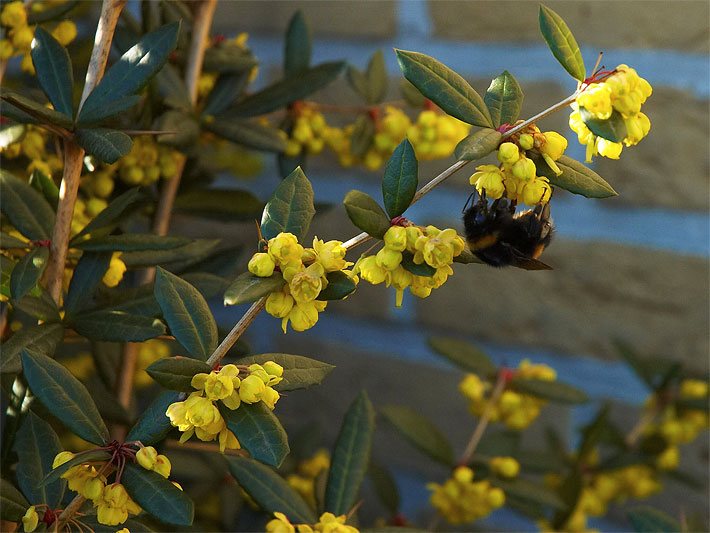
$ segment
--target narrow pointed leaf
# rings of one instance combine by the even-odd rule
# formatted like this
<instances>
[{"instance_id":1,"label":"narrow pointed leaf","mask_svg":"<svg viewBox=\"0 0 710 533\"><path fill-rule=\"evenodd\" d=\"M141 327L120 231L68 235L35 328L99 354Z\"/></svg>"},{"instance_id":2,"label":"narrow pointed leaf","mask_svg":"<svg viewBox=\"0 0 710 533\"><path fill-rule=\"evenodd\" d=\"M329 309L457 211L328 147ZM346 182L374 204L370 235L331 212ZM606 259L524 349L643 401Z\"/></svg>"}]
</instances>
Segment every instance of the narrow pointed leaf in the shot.
<instances>
[{"instance_id":1,"label":"narrow pointed leaf","mask_svg":"<svg viewBox=\"0 0 710 533\"><path fill-rule=\"evenodd\" d=\"M152 250L125 252L121 257L122 261L126 264L128 268L138 268L150 266L160 265L165 267L169 265L172 270L181 270L201 261L209 256L220 243L220 239L198 239L185 245L174 248L163 250Z\"/></svg>"},{"instance_id":2,"label":"narrow pointed leaf","mask_svg":"<svg viewBox=\"0 0 710 533\"><path fill-rule=\"evenodd\" d=\"M246 69L244 72L236 73L227 73L221 74L215 83L214 87L208 96L202 114L203 117L217 115L223 112L242 94L248 83L250 71Z\"/></svg>"},{"instance_id":3,"label":"narrow pointed leaf","mask_svg":"<svg viewBox=\"0 0 710 533\"><path fill-rule=\"evenodd\" d=\"M493 124L496 128L502 124L512 124L518 119L523 101L523 92L515 77L506 70L500 75L492 80L491 84L486 92L484 96L484 100L490 112Z\"/></svg>"},{"instance_id":4,"label":"narrow pointed leaf","mask_svg":"<svg viewBox=\"0 0 710 533\"><path fill-rule=\"evenodd\" d=\"M87 234L92 233L99 229L106 230L112 229L122 218L126 214L127 210L141 198L141 194L139 188L132 188L117 197L103 210L95 217L74 237L73 242Z\"/></svg>"},{"instance_id":5,"label":"narrow pointed leaf","mask_svg":"<svg viewBox=\"0 0 710 533\"><path fill-rule=\"evenodd\" d=\"M269 277L261 277L255 276L249 272L245 272L236 278L227 289L224 294L224 305L235 305L252 302L279 289L286 283L281 274L276 273Z\"/></svg>"},{"instance_id":6,"label":"narrow pointed leaf","mask_svg":"<svg viewBox=\"0 0 710 533\"><path fill-rule=\"evenodd\" d=\"M241 145L258 150L277 152L283 152L287 146L280 130L251 121L234 119L224 119L218 118L211 121L205 122L203 127L209 131L223 138Z\"/></svg>"},{"instance_id":7,"label":"narrow pointed leaf","mask_svg":"<svg viewBox=\"0 0 710 533\"><path fill-rule=\"evenodd\" d=\"M372 105L381 103L385 96L387 91L388 78L385 65L383 51L379 50L374 53L369 62L366 73L367 83L367 102Z\"/></svg>"},{"instance_id":8,"label":"narrow pointed leaf","mask_svg":"<svg viewBox=\"0 0 710 533\"><path fill-rule=\"evenodd\" d=\"M474 161L484 157L496 150L501 140L502 134L496 130L487 128L483 128L466 137L459 142L455 149L455 155L458 160Z\"/></svg>"},{"instance_id":9,"label":"narrow pointed leaf","mask_svg":"<svg viewBox=\"0 0 710 533\"><path fill-rule=\"evenodd\" d=\"M92 108L88 110L82 108L81 116L77 121L77 125L84 127L93 125L112 117L119 115L137 106L141 99L141 95L128 95L116 100L110 101L106 105L99 108Z\"/></svg>"},{"instance_id":10,"label":"narrow pointed leaf","mask_svg":"<svg viewBox=\"0 0 710 533\"><path fill-rule=\"evenodd\" d=\"M234 456L226 458L230 472L241 486L254 500L262 509L271 515L275 512L282 512L293 523L301 523L314 524L317 519L313 511L298 493L277 473L273 469L250 458Z\"/></svg>"},{"instance_id":11,"label":"narrow pointed leaf","mask_svg":"<svg viewBox=\"0 0 710 533\"><path fill-rule=\"evenodd\" d=\"M166 415L167 408L173 403L180 401L180 393L173 391L164 391L155 398L143 412L138 420L128 433L125 441L140 441L145 445L151 445L162 441L167 435L172 428L170 420Z\"/></svg>"},{"instance_id":12,"label":"narrow pointed leaf","mask_svg":"<svg viewBox=\"0 0 710 533\"><path fill-rule=\"evenodd\" d=\"M252 221L260 217L265 204L249 191L228 189L206 189L200 188L190 190L178 196L175 202L175 208L179 211L193 215L232 222L239 221Z\"/></svg>"},{"instance_id":13,"label":"narrow pointed leaf","mask_svg":"<svg viewBox=\"0 0 710 533\"><path fill-rule=\"evenodd\" d=\"M309 66L311 58L311 47L312 49L310 30L304 16L302 11L299 10L294 13L289 23L286 33L284 60L284 71L288 75L307 69Z\"/></svg>"},{"instance_id":14,"label":"narrow pointed leaf","mask_svg":"<svg viewBox=\"0 0 710 533\"><path fill-rule=\"evenodd\" d=\"M77 142L87 153L96 157L103 163L112 164L125 155L129 153L132 147L132 141L130 137L124 133L120 131L103 128L95 128L91 129L80 129L75 132Z\"/></svg>"},{"instance_id":15,"label":"narrow pointed leaf","mask_svg":"<svg viewBox=\"0 0 710 533\"><path fill-rule=\"evenodd\" d=\"M368 80L365 74L353 66L348 66L346 73L347 80L352 89L366 101L368 101Z\"/></svg>"},{"instance_id":16,"label":"narrow pointed leaf","mask_svg":"<svg viewBox=\"0 0 710 533\"><path fill-rule=\"evenodd\" d=\"M671 516L653 507L647 506L637 506L627 511L626 514L633 527L633 531L639 533L672 533L684 530L678 520Z\"/></svg>"},{"instance_id":17,"label":"narrow pointed leaf","mask_svg":"<svg viewBox=\"0 0 710 533\"><path fill-rule=\"evenodd\" d=\"M584 108L580 107L579 109L582 119L591 132L596 135L612 142L619 143L627 136L627 129L622 115L618 111L614 110L609 118L604 120L596 118Z\"/></svg>"},{"instance_id":18,"label":"narrow pointed leaf","mask_svg":"<svg viewBox=\"0 0 710 533\"><path fill-rule=\"evenodd\" d=\"M395 50L400 66L405 78L409 81L426 97L437 105L448 114L472 125L491 128L493 124L488 108L482 98L465 79L445 65L430 56L415 52L400 50Z\"/></svg>"},{"instance_id":19,"label":"narrow pointed leaf","mask_svg":"<svg viewBox=\"0 0 710 533\"><path fill-rule=\"evenodd\" d=\"M543 5L540 5L539 14L539 22L540 30L553 55L568 73L573 77L579 81L584 81L586 75L586 71L579 46L567 25L559 15L551 9Z\"/></svg>"},{"instance_id":20,"label":"narrow pointed leaf","mask_svg":"<svg viewBox=\"0 0 710 533\"><path fill-rule=\"evenodd\" d=\"M261 221L261 230L265 239L270 239L282 232L288 232L294 234L300 242L304 241L306 235L315 211L313 200L313 190L310 182L299 166L280 183L270 200L265 206Z\"/></svg>"},{"instance_id":21,"label":"narrow pointed leaf","mask_svg":"<svg viewBox=\"0 0 710 533\"><path fill-rule=\"evenodd\" d=\"M57 305L46 290L42 288L37 296L34 295L35 289L21 299L13 302L14 306L18 309L39 321L46 323L55 323L61 321L61 317Z\"/></svg>"},{"instance_id":22,"label":"narrow pointed leaf","mask_svg":"<svg viewBox=\"0 0 710 533\"><path fill-rule=\"evenodd\" d=\"M20 491L16 488L8 481L3 478L0 481L0 517L3 521L20 522L23 516L30 505Z\"/></svg>"},{"instance_id":23,"label":"narrow pointed leaf","mask_svg":"<svg viewBox=\"0 0 710 533\"><path fill-rule=\"evenodd\" d=\"M417 412L405 406L388 405L381 408L380 411L389 422L414 446L434 460L450 467L454 462L453 450L447 439L434 424Z\"/></svg>"},{"instance_id":24,"label":"narrow pointed leaf","mask_svg":"<svg viewBox=\"0 0 710 533\"><path fill-rule=\"evenodd\" d=\"M400 506L400 497L397 485L395 480L389 469L377 463L371 462L368 471L368 476L374 488L377 495L382 503L389 512L391 516L395 516L399 512Z\"/></svg>"},{"instance_id":25,"label":"narrow pointed leaf","mask_svg":"<svg viewBox=\"0 0 710 533\"><path fill-rule=\"evenodd\" d=\"M71 324L78 333L92 340L99 341L126 342L140 342L165 334L166 330L165 325L159 320L153 317L140 316L110 309L103 309L77 314L71 318Z\"/></svg>"},{"instance_id":26,"label":"narrow pointed leaf","mask_svg":"<svg viewBox=\"0 0 710 533\"><path fill-rule=\"evenodd\" d=\"M10 339L2 343L0 365L0 371L3 373L16 373L20 371L21 367L20 355L23 350L29 350L52 357L58 345L63 340L64 328L63 324L51 323L46 323L34 326L27 326L14 333Z\"/></svg>"},{"instance_id":27,"label":"narrow pointed leaf","mask_svg":"<svg viewBox=\"0 0 710 533\"><path fill-rule=\"evenodd\" d=\"M295 355L279 353L268 353L264 354L249 356L238 359L237 363L246 365L255 364L263 364L268 361L273 361L282 366L284 370L281 382L278 383L272 387L281 392L308 388L308 387L322 383L323 379L336 367L327 363L299 355Z\"/></svg>"},{"instance_id":28,"label":"narrow pointed leaf","mask_svg":"<svg viewBox=\"0 0 710 533\"><path fill-rule=\"evenodd\" d=\"M52 179L39 170L35 169L30 176L29 184L41 193L55 211L57 207L59 198L59 189Z\"/></svg>"},{"instance_id":29,"label":"narrow pointed leaf","mask_svg":"<svg viewBox=\"0 0 710 533\"><path fill-rule=\"evenodd\" d=\"M191 386L191 381L194 376L199 373L210 373L211 369L208 365L201 361L187 357L177 356L159 359L146 368L146 372L158 383L167 389L184 392L194 392L195 388Z\"/></svg>"},{"instance_id":30,"label":"narrow pointed leaf","mask_svg":"<svg viewBox=\"0 0 710 533\"><path fill-rule=\"evenodd\" d=\"M21 355L24 374L33 393L42 403L46 409L62 422L71 431L85 440L100 446L109 441L109 433L90 395L86 389L63 365L44 355L26 350Z\"/></svg>"},{"instance_id":31,"label":"narrow pointed leaf","mask_svg":"<svg viewBox=\"0 0 710 533\"><path fill-rule=\"evenodd\" d=\"M30 248L31 244L28 242L3 232L4 233L0 233L0 249L8 250L9 249L25 249Z\"/></svg>"},{"instance_id":32,"label":"narrow pointed leaf","mask_svg":"<svg viewBox=\"0 0 710 533\"><path fill-rule=\"evenodd\" d=\"M73 117L72 93L73 83L73 75L71 61L67 50L48 32L39 25L35 30L31 53L32 60L35 68L37 77L44 92L57 111L69 117Z\"/></svg>"},{"instance_id":33,"label":"narrow pointed leaf","mask_svg":"<svg viewBox=\"0 0 710 533\"><path fill-rule=\"evenodd\" d=\"M154 294L163 312L164 317L173 335L187 350L192 357L202 360L207 359L217 346L218 340L217 326L207 303L198 290L186 281L159 267L157 273L154 288Z\"/></svg>"},{"instance_id":34,"label":"narrow pointed leaf","mask_svg":"<svg viewBox=\"0 0 710 533\"><path fill-rule=\"evenodd\" d=\"M539 398L558 403L570 404L583 403L589 401L586 393L567 384L556 381L549 381L533 379L514 379L512 382L513 387L519 391Z\"/></svg>"},{"instance_id":35,"label":"narrow pointed leaf","mask_svg":"<svg viewBox=\"0 0 710 533\"><path fill-rule=\"evenodd\" d=\"M350 141L350 150L353 156L358 157L363 157L368 150L372 145L376 129L374 122L368 115L359 115L355 121Z\"/></svg>"},{"instance_id":36,"label":"narrow pointed leaf","mask_svg":"<svg viewBox=\"0 0 710 533\"><path fill-rule=\"evenodd\" d=\"M450 361L463 370L477 374L482 377L488 377L495 374L497 368L492 362L489 357L470 343L456 339L443 337L433 337L429 339L429 343L434 351L450 360Z\"/></svg>"},{"instance_id":37,"label":"narrow pointed leaf","mask_svg":"<svg viewBox=\"0 0 710 533\"><path fill-rule=\"evenodd\" d=\"M327 274L328 285L318 295L317 300L323 301L336 300L342 300L356 290L357 286L350 276L340 271L335 271Z\"/></svg>"},{"instance_id":38,"label":"narrow pointed leaf","mask_svg":"<svg viewBox=\"0 0 710 533\"><path fill-rule=\"evenodd\" d=\"M0 99L4 100L8 105L3 104L3 114L17 120L22 123L50 123L64 128L71 129L74 124L71 117L53 109L48 108L44 105L32 99L3 87L0 93ZM21 112L19 116L15 117L10 108L15 107ZM29 121L22 120L22 117L28 115L32 119Z\"/></svg>"},{"instance_id":39,"label":"narrow pointed leaf","mask_svg":"<svg viewBox=\"0 0 710 533\"><path fill-rule=\"evenodd\" d=\"M347 213L354 225L363 231L376 238L382 239L390 226L390 219L379 205L372 197L365 193L357 190L351 190L345 197L343 202Z\"/></svg>"},{"instance_id":40,"label":"narrow pointed leaf","mask_svg":"<svg viewBox=\"0 0 710 533\"><path fill-rule=\"evenodd\" d=\"M45 246L40 246L34 248L21 259L18 262L12 272L10 282L12 298L16 300L20 299L32 289L36 286L46 267L49 257L49 248Z\"/></svg>"},{"instance_id":41,"label":"narrow pointed leaf","mask_svg":"<svg viewBox=\"0 0 710 533\"><path fill-rule=\"evenodd\" d=\"M558 176L546 163L542 157L537 156L533 153L529 152L531 158L535 163L538 174L547 177L553 185L564 189L570 192L590 198L605 198L619 195L603 178L580 162L566 156L563 156L555 162L563 173Z\"/></svg>"},{"instance_id":42,"label":"narrow pointed leaf","mask_svg":"<svg viewBox=\"0 0 710 533\"><path fill-rule=\"evenodd\" d=\"M172 482L155 472L147 470L135 463L127 462L121 480L131 498L145 511L164 523L181 526L191 526L194 518L194 504L187 494L173 485Z\"/></svg>"},{"instance_id":43,"label":"narrow pointed leaf","mask_svg":"<svg viewBox=\"0 0 710 533\"><path fill-rule=\"evenodd\" d=\"M14 449L19 459L16 469L17 483L32 503L46 503L52 508L56 508L61 501L65 486L65 481L58 479L50 483L41 483L46 475L51 471L54 458L63 449L58 437L50 425L30 410L25 416L15 438Z\"/></svg>"},{"instance_id":44,"label":"narrow pointed leaf","mask_svg":"<svg viewBox=\"0 0 710 533\"><path fill-rule=\"evenodd\" d=\"M51 207L39 192L34 189L26 182L0 170L0 186L2 190L0 197L0 210L9 220L14 227L24 236L32 240L41 240L48 239L52 233L55 220L55 214Z\"/></svg>"},{"instance_id":45,"label":"narrow pointed leaf","mask_svg":"<svg viewBox=\"0 0 710 533\"><path fill-rule=\"evenodd\" d=\"M242 403L236 410L230 410L221 404L220 411L227 424L228 428L235 434L242 447L248 451L253 458L263 463L276 467L280 466L290 450L287 435L279 420L269 408L262 402L251 404Z\"/></svg>"},{"instance_id":46,"label":"narrow pointed leaf","mask_svg":"<svg viewBox=\"0 0 710 533\"><path fill-rule=\"evenodd\" d=\"M178 248L189 243L190 239L172 236L162 236L151 234L144 234L126 233L128 234L100 236L83 241L75 244L75 247L85 251L97 252L106 251L112 252L117 251L125 252L151 250L162 250Z\"/></svg>"},{"instance_id":47,"label":"narrow pointed leaf","mask_svg":"<svg viewBox=\"0 0 710 533\"><path fill-rule=\"evenodd\" d=\"M348 514L357 501L360 487L368 467L375 422L375 413L367 394L363 391L358 396L349 409L345 416L334 448L326 487L324 507L326 511L331 512L336 515Z\"/></svg>"},{"instance_id":48,"label":"narrow pointed leaf","mask_svg":"<svg viewBox=\"0 0 710 533\"><path fill-rule=\"evenodd\" d=\"M88 306L92 302L95 291L109 267L112 254L109 252L85 252L81 257L77 265L74 270L71 280L68 293L64 301L64 308L67 316L72 316Z\"/></svg>"},{"instance_id":49,"label":"narrow pointed leaf","mask_svg":"<svg viewBox=\"0 0 710 533\"><path fill-rule=\"evenodd\" d=\"M409 207L418 187L418 162L413 147L406 138L399 144L386 164L382 184L383 197L385 208L390 218L398 217Z\"/></svg>"}]
</instances>

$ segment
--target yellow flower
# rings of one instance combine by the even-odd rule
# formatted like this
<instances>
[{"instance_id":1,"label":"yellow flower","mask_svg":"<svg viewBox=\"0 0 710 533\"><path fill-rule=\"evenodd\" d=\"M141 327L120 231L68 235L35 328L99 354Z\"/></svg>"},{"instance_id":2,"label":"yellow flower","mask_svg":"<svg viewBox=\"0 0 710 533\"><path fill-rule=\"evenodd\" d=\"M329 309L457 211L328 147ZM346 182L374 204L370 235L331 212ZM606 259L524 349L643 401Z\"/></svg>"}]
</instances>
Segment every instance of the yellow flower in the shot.
<instances>
[{"instance_id":1,"label":"yellow flower","mask_svg":"<svg viewBox=\"0 0 710 533\"><path fill-rule=\"evenodd\" d=\"M612 142L598 136L597 140L596 149L600 155L612 159L619 159L621 152L623 147L621 143Z\"/></svg>"},{"instance_id":2,"label":"yellow flower","mask_svg":"<svg viewBox=\"0 0 710 533\"><path fill-rule=\"evenodd\" d=\"M25 26L17 27L10 32L10 36L12 43L17 49L24 50L29 50L31 44L34 38L34 31L33 27Z\"/></svg>"},{"instance_id":3,"label":"yellow flower","mask_svg":"<svg viewBox=\"0 0 710 533\"><path fill-rule=\"evenodd\" d=\"M120 258L122 252L113 252L108 269L102 278L102 282L109 287L115 287L120 283L127 269L125 263Z\"/></svg>"},{"instance_id":4,"label":"yellow flower","mask_svg":"<svg viewBox=\"0 0 710 533\"><path fill-rule=\"evenodd\" d=\"M253 274L260 277L268 277L272 275L276 266L273 258L267 253L255 253L250 260L248 264L248 270Z\"/></svg>"},{"instance_id":5,"label":"yellow flower","mask_svg":"<svg viewBox=\"0 0 710 533\"><path fill-rule=\"evenodd\" d=\"M260 395L260 400L272 410L275 408L275 403L280 399L280 394L276 390L269 386L266 386L264 390Z\"/></svg>"},{"instance_id":6,"label":"yellow flower","mask_svg":"<svg viewBox=\"0 0 710 533\"><path fill-rule=\"evenodd\" d=\"M656 459L656 464L659 469L664 470L673 470L677 468L679 464L680 460L680 452L678 446L673 445L666 448Z\"/></svg>"},{"instance_id":7,"label":"yellow flower","mask_svg":"<svg viewBox=\"0 0 710 533\"><path fill-rule=\"evenodd\" d=\"M481 165L476 168L477 172L474 173L469 179L470 184L475 186L477 190L482 196L485 192L485 196L492 199L498 199L502 197L505 190L503 183L503 175L499 167L492 165Z\"/></svg>"},{"instance_id":8,"label":"yellow flower","mask_svg":"<svg viewBox=\"0 0 710 533\"><path fill-rule=\"evenodd\" d=\"M627 131L627 135L623 141L627 147L638 144L649 132L651 126L649 118L643 113L640 112L635 115L624 120Z\"/></svg>"},{"instance_id":9,"label":"yellow flower","mask_svg":"<svg viewBox=\"0 0 710 533\"><path fill-rule=\"evenodd\" d=\"M119 483L114 483L105 487L101 496L95 503L97 510L97 517L99 522L105 525L114 526L125 522L128 517L128 505L129 497L123 486Z\"/></svg>"},{"instance_id":10,"label":"yellow flower","mask_svg":"<svg viewBox=\"0 0 710 533\"><path fill-rule=\"evenodd\" d=\"M547 155L554 161L558 160L564 153L567 147L568 143L565 137L554 131L543 132L543 134L545 141L540 147L540 152L545 155Z\"/></svg>"},{"instance_id":11,"label":"yellow flower","mask_svg":"<svg viewBox=\"0 0 710 533\"><path fill-rule=\"evenodd\" d=\"M528 181L534 179L536 172L536 168L534 162L530 159L522 155L513 165L511 171L513 176L518 179L524 181Z\"/></svg>"},{"instance_id":12,"label":"yellow flower","mask_svg":"<svg viewBox=\"0 0 710 533\"><path fill-rule=\"evenodd\" d=\"M77 34L77 30L76 26L73 22L68 20L64 20L57 25L52 32L52 34L55 38L62 46L66 46L70 43L76 38Z\"/></svg>"},{"instance_id":13,"label":"yellow flower","mask_svg":"<svg viewBox=\"0 0 710 533\"><path fill-rule=\"evenodd\" d=\"M489 463L490 468L498 475L507 478L514 478L518 476L520 468L520 463L512 457L493 457Z\"/></svg>"},{"instance_id":14,"label":"yellow flower","mask_svg":"<svg viewBox=\"0 0 710 533\"><path fill-rule=\"evenodd\" d=\"M157 460L158 454L156 448L150 446L140 448L136 454L136 459L139 465L143 467L144 469L153 471Z\"/></svg>"},{"instance_id":15,"label":"yellow flower","mask_svg":"<svg viewBox=\"0 0 710 533\"><path fill-rule=\"evenodd\" d=\"M344 515L336 516L330 512L326 512L321 515L318 523L315 526L315 531L325 533L358 533L357 529L351 526L345 524L347 517Z\"/></svg>"},{"instance_id":16,"label":"yellow flower","mask_svg":"<svg viewBox=\"0 0 710 533\"><path fill-rule=\"evenodd\" d=\"M20 26L25 26L27 23L27 14L23 2L18 1L5 4L0 15L0 23L4 26L12 28Z\"/></svg>"},{"instance_id":17,"label":"yellow flower","mask_svg":"<svg viewBox=\"0 0 710 533\"><path fill-rule=\"evenodd\" d=\"M292 298L298 303L305 303L313 301L318 295L323 287L323 278L325 274L323 266L319 263L314 263L307 267L300 265L300 269L288 268L284 271L284 277L289 283L289 288Z\"/></svg>"},{"instance_id":18,"label":"yellow flower","mask_svg":"<svg viewBox=\"0 0 710 533\"><path fill-rule=\"evenodd\" d=\"M386 246L379 250L375 256L376 265L387 271L395 270L400 264L402 260L402 255L401 251L397 251Z\"/></svg>"},{"instance_id":19,"label":"yellow flower","mask_svg":"<svg viewBox=\"0 0 710 533\"><path fill-rule=\"evenodd\" d=\"M596 118L604 120L611 116L612 110L611 96L612 92L611 87L606 83L593 83L583 90L583 91L576 99L577 104L581 107L583 107Z\"/></svg>"},{"instance_id":20,"label":"yellow flower","mask_svg":"<svg viewBox=\"0 0 710 533\"><path fill-rule=\"evenodd\" d=\"M314 300L307 302L297 302L286 317L282 319L282 330L286 333L289 320L292 328L296 331L304 331L314 326L318 320L318 313L325 309L327 302Z\"/></svg>"},{"instance_id":21,"label":"yellow flower","mask_svg":"<svg viewBox=\"0 0 710 533\"><path fill-rule=\"evenodd\" d=\"M413 280L413 274L399 265L396 269L387 273L387 286L393 286L396 290L396 295L395 306L399 308L402 304L404 289L410 286Z\"/></svg>"},{"instance_id":22,"label":"yellow flower","mask_svg":"<svg viewBox=\"0 0 710 533\"><path fill-rule=\"evenodd\" d=\"M282 513L278 512L274 512L274 516L276 517L266 524L266 533L295 533L295 529L286 516Z\"/></svg>"},{"instance_id":23,"label":"yellow flower","mask_svg":"<svg viewBox=\"0 0 710 533\"><path fill-rule=\"evenodd\" d=\"M420 239L417 243L417 251L421 253L424 261L431 266L435 268L443 267L452 263L454 257L459 255L463 250L465 246L463 240L454 229L449 228L440 232L436 235L428 237L424 240Z\"/></svg>"},{"instance_id":24,"label":"yellow flower","mask_svg":"<svg viewBox=\"0 0 710 533\"><path fill-rule=\"evenodd\" d=\"M260 400L260 396L266 388L264 381L256 375L251 374L242 380L239 389L239 395L242 402L249 403L255 403Z\"/></svg>"},{"instance_id":25,"label":"yellow flower","mask_svg":"<svg viewBox=\"0 0 710 533\"><path fill-rule=\"evenodd\" d=\"M406 228L399 226L391 226L385 233L383 238L386 248L400 252L405 250L407 243L407 237Z\"/></svg>"},{"instance_id":26,"label":"yellow flower","mask_svg":"<svg viewBox=\"0 0 710 533\"><path fill-rule=\"evenodd\" d=\"M374 285L384 282L387 274L387 270L383 268L378 264L375 256L369 256L360 259L356 265L356 271L364 280Z\"/></svg>"},{"instance_id":27,"label":"yellow flower","mask_svg":"<svg viewBox=\"0 0 710 533\"><path fill-rule=\"evenodd\" d=\"M191 384L195 389L204 390L206 397L212 401L223 400L232 396L240 385L239 370L235 365L231 364L221 368L219 372L201 373L196 374L191 380Z\"/></svg>"},{"instance_id":28,"label":"yellow flower","mask_svg":"<svg viewBox=\"0 0 710 533\"><path fill-rule=\"evenodd\" d=\"M325 242L315 237L313 240L313 249L316 256L316 260L323 268L327 272L342 270L353 264L352 262L346 262L345 257L347 251L342 242L337 240L333 240Z\"/></svg>"},{"instance_id":29,"label":"yellow flower","mask_svg":"<svg viewBox=\"0 0 710 533\"><path fill-rule=\"evenodd\" d=\"M539 203L547 203L551 196L552 190L546 177L536 177L536 178L524 184L521 195L518 198L528 205L536 205Z\"/></svg>"},{"instance_id":30,"label":"yellow flower","mask_svg":"<svg viewBox=\"0 0 710 533\"><path fill-rule=\"evenodd\" d=\"M520 155L519 151L518 146L513 143L509 142L504 142L499 146L497 156L499 161L504 164L511 165L515 163L519 159Z\"/></svg>"},{"instance_id":31,"label":"yellow flower","mask_svg":"<svg viewBox=\"0 0 710 533\"><path fill-rule=\"evenodd\" d=\"M29 533L35 530L38 524L39 518L34 506L30 506L27 510L25 514L22 518L23 529L27 533Z\"/></svg>"},{"instance_id":32,"label":"yellow flower","mask_svg":"<svg viewBox=\"0 0 710 533\"><path fill-rule=\"evenodd\" d=\"M263 368L270 377L268 384L271 385L278 383L282 380L283 372L284 370L282 366L277 363L273 361L268 361L263 364ZM280 378L276 379L273 378Z\"/></svg>"},{"instance_id":33,"label":"yellow flower","mask_svg":"<svg viewBox=\"0 0 710 533\"><path fill-rule=\"evenodd\" d=\"M283 233L283 232L268 241L268 253L278 265L285 265L293 263L300 263L303 252L303 246L299 244L296 236L290 233Z\"/></svg>"},{"instance_id":34,"label":"yellow flower","mask_svg":"<svg viewBox=\"0 0 710 533\"><path fill-rule=\"evenodd\" d=\"M65 463L74 457L74 453L66 451L62 451L56 455L53 461L52 466L53 469L58 467Z\"/></svg>"}]
</instances>

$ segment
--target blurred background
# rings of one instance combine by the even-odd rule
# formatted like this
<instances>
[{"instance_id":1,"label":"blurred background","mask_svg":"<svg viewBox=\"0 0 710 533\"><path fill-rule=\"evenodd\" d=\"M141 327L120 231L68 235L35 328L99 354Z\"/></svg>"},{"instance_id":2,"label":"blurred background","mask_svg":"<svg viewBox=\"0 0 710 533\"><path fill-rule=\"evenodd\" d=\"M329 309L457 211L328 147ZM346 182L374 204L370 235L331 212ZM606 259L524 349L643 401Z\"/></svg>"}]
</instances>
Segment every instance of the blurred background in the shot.
<instances>
[{"instance_id":1,"label":"blurred background","mask_svg":"<svg viewBox=\"0 0 710 533\"><path fill-rule=\"evenodd\" d=\"M516 366L523 357L554 367L560 379L585 390L593 402L577 408L548 407L524 440L534 448L547 426L553 426L573 445L579 429L605 400L613 401L618 424L628 432L648 391L619 358L612 341L622 339L640 354L680 361L699 376L708 377L709 285L708 256L710 245L708 142L709 36L710 4L706 1L547 1L548 5L565 19L579 41L589 71L601 50L607 69L626 62L653 85L654 93L643 108L652 121L652 133L638 146L625 149L619 162L597 157L592 166L620 193L615 199L590 200L558 190L551 205L557 234L544 259L555 271L498 270L482 265L457 265L455 276L426 300L407 297L401 309L394 309L394 292L383 287L364 285L346 302L331 303L316 327L304 333L282 335L279 321L263 313L247 333L246 341L257 352L278 351L312 356L338 366L322 386L295 394L279 404L278 412L290 433L312 424L320 425L324 445L333 443L342 416L359 390L365 388L375 404L405 404L436 421L460 454L475 423L457 389L462 374L432 353L426 341L431 335L450 336L475 342L498 362ZM554 60L538 32L538 2L516 1L220 2L213 31L229 37L248 31L249 45L260 61L260 86L281 75L284 31L292 14L301 8L313 32L313 63L343 58L362 70L373 52L384 50L393 100L397 98L399 71L392 48L418 51L433 56L466 77L481 94L505 68L518 79L526 96L522 117L531 116L574 91L574 83ZM326 158L314 157L306 168L319 204L333 204L319 213L312 229L319 238L345 240L357 233L340 204L345 193L356 187L378 198L381 175L358 168L344 169ZM400 488L404 515L425 524L429 481L442 481L448 473L420 456L385 423L380 422L373 452L377 461L394 469ZM706 483L699 492L669 482L666 493L650 502L671 513L696 514L707 524L708 434L683 451L681 470L695 473ZM418 223L461 228L461 211L470 192L470 165L405 214ZM262 172L245 185L265 200L280 180L276 163L265 158ZM569 139L568 155L584 160L584 151L567 125L567 111L540 121L541 130L557 129ZM255 240L253 224L226 224L205 231L253 247ZM532 530L535 524L501 510L480 525L483 529ZM311 99L345 105L361 103L342 79ZM591 524L606 531L625 529L620 511ZM221 326L230 327L245 309L225 308L215 302ZM425 183L454 160L420 165L420 183ZM362 523L385 514L373 497L366 495Z\"/></svg>"}]
</instances>

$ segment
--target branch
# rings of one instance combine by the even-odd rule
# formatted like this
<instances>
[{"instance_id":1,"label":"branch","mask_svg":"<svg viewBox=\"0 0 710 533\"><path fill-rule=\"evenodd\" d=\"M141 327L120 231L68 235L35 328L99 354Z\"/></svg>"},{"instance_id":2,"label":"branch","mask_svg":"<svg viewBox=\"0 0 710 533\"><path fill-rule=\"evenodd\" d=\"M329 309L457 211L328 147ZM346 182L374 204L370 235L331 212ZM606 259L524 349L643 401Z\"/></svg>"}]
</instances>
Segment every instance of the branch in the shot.
<instances>
[{"instance_id":1,"label":"branch","mask_svg":"<svg viewBox=\"0 0 710 533\"><path fill-rule=\"evenodd\" d=\"M482 415L477 424L464 452L461 457L458 463L460 465L468 465L477 447L481 440L489 422L494 408L505 388L506 382L505 373L501 371L498 374L496 383Z\"/></svg>"},{"instance_id":2,"label":"branch","mask_svg":"<svg viewBox=\"0 0 710 533\"><path fill-rule=\"evenodd\" d=\"M253 321L259 313L265 307L266 301L266 297L262 297L251 305L251 306L223 340L206 362L211 367L216 366L236 342Z\"/></svg>"}]
</instances>

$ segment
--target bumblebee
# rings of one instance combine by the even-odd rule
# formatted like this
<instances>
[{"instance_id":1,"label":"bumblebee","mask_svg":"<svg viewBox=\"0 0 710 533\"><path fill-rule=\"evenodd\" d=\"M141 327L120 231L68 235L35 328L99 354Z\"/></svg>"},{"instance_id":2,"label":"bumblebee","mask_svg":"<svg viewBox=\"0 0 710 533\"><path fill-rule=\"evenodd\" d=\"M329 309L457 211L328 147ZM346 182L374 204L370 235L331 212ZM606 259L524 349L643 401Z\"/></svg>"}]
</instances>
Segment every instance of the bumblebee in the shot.
<instances>
[{"instance_id":1,"label":"bumblebee","mask_svg":"<svg viewBox=\"0 0 710 533\"><path fill-rule=\"evenodd\" d=\"M489 204L485 196L474 192L469 200L473 200L470 207L464 208L463 217L466 238L470 251L484 262L495 267L514 266L529 270L551 270L552 268L538 259L551 240L554 229L550 214L549 203L537 205L532 209L516 214L516 202L504 198L498 199Z\"/></svg>"}]
</instances>

